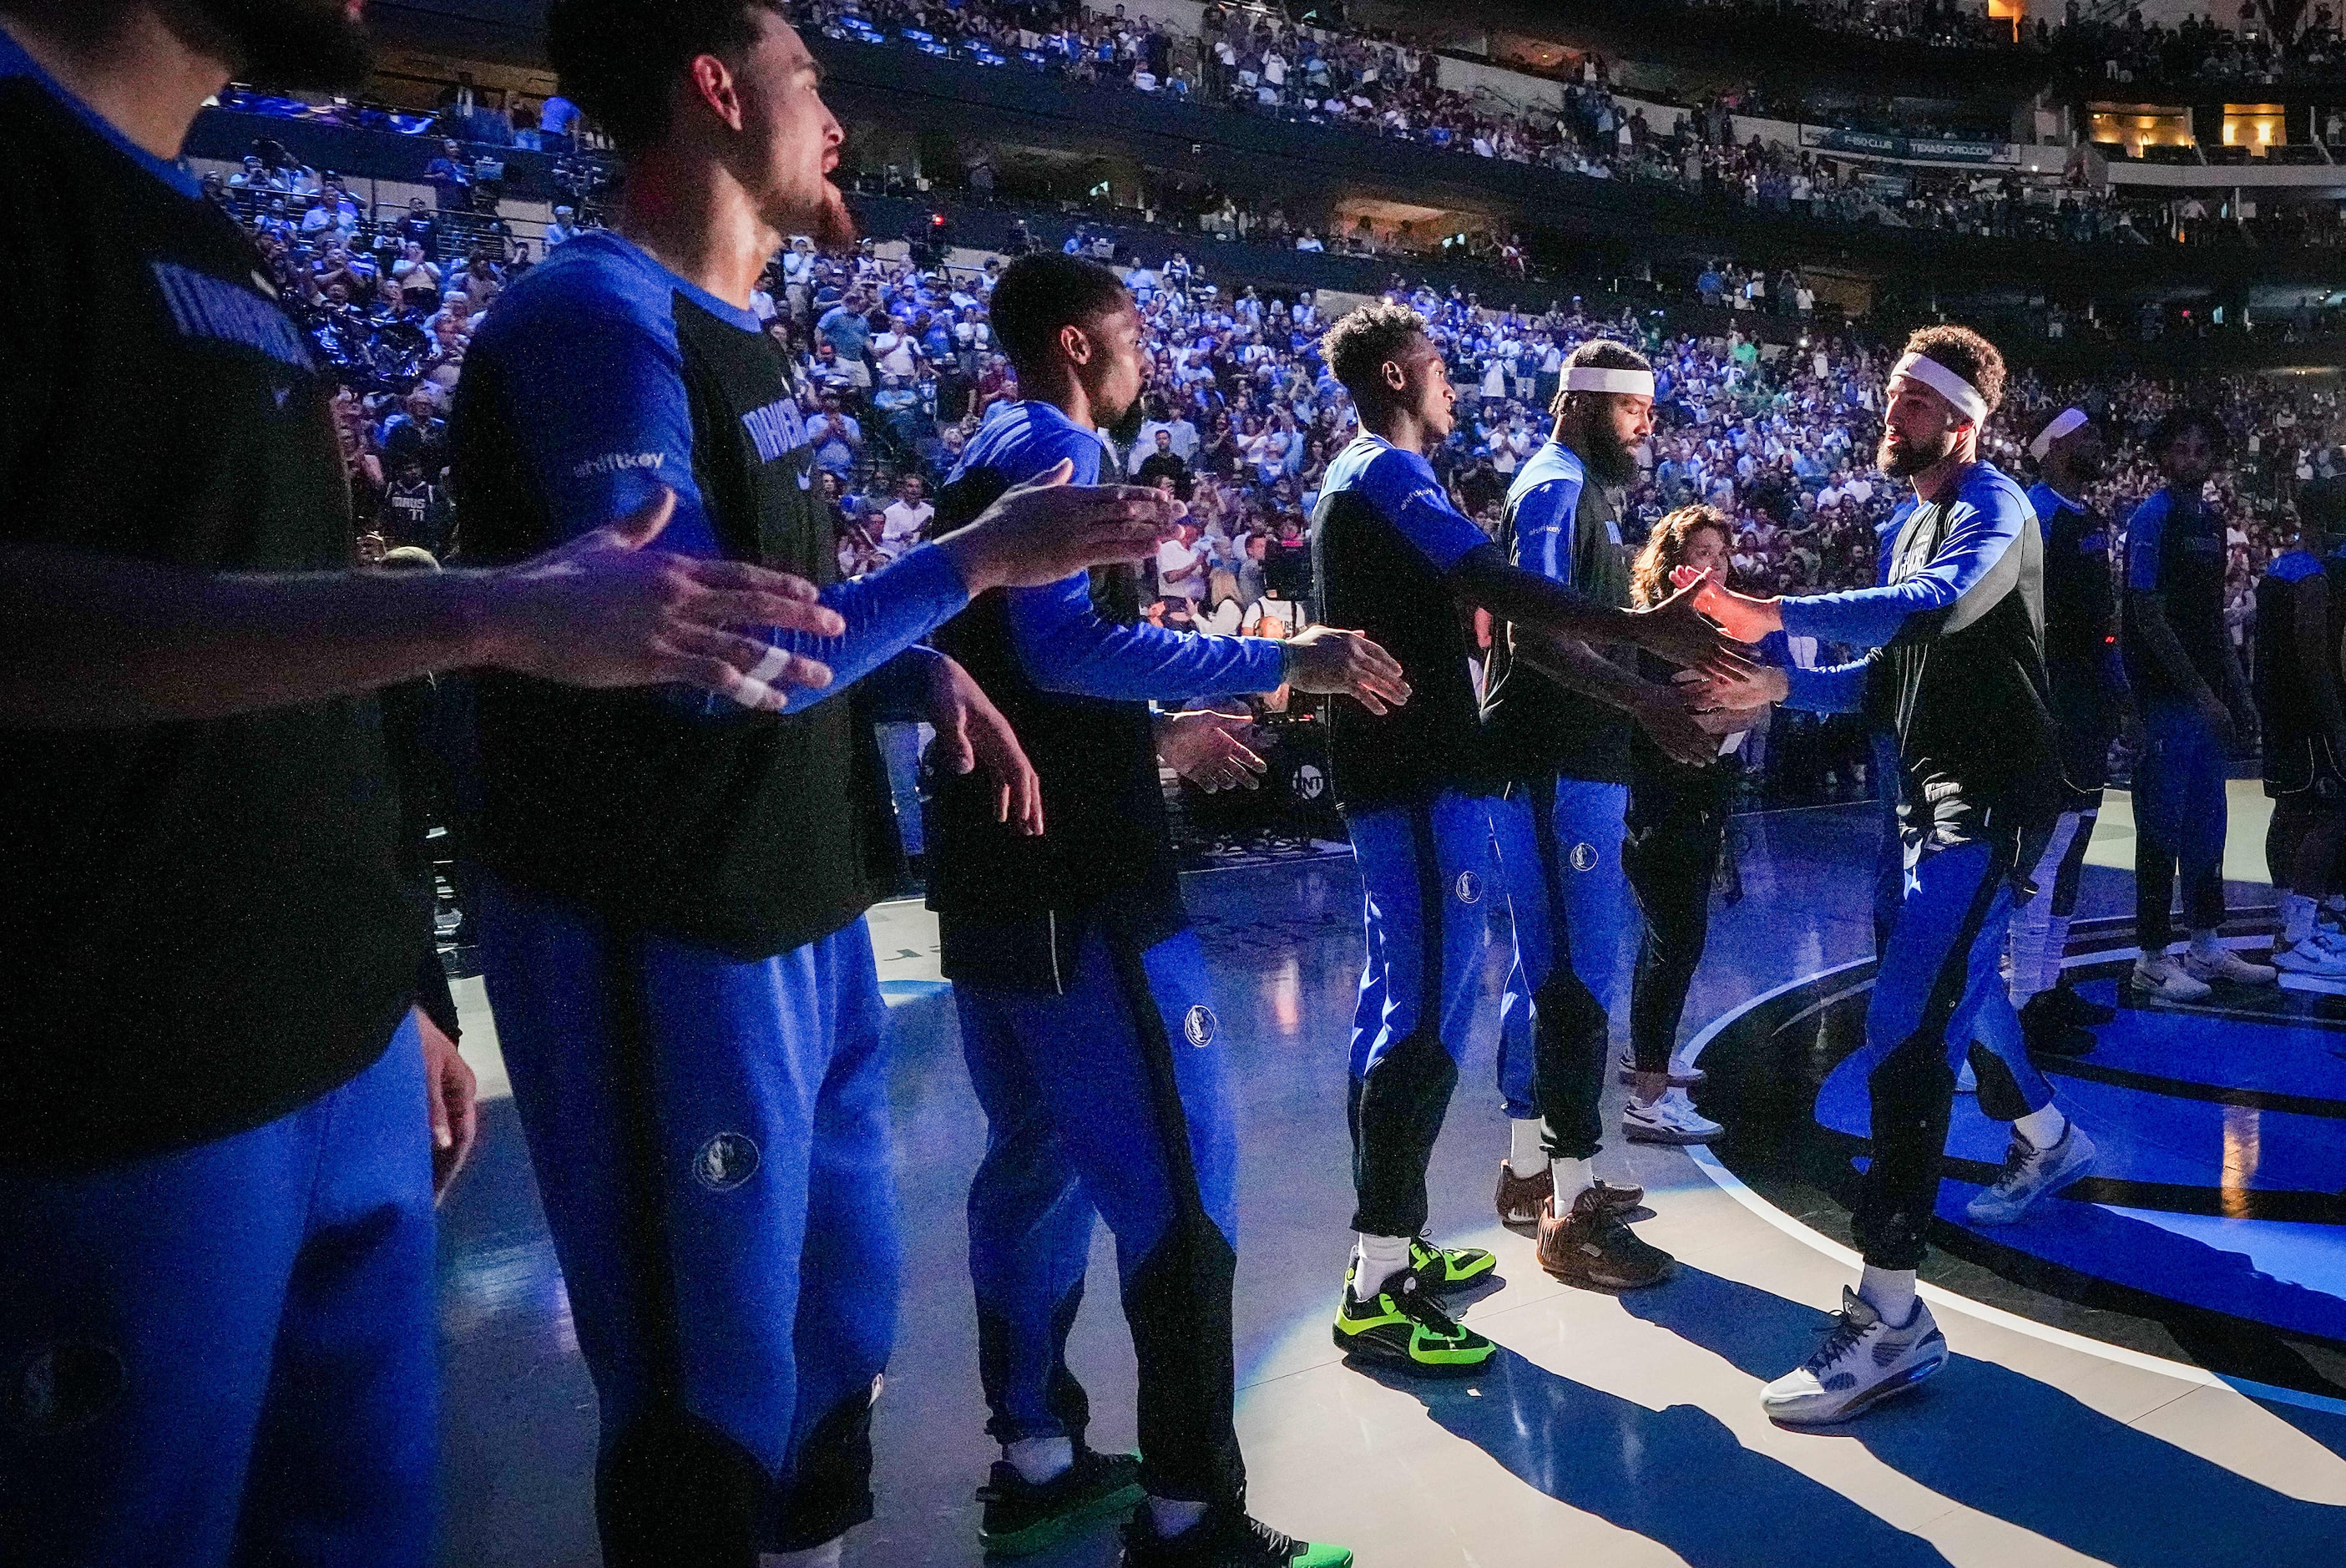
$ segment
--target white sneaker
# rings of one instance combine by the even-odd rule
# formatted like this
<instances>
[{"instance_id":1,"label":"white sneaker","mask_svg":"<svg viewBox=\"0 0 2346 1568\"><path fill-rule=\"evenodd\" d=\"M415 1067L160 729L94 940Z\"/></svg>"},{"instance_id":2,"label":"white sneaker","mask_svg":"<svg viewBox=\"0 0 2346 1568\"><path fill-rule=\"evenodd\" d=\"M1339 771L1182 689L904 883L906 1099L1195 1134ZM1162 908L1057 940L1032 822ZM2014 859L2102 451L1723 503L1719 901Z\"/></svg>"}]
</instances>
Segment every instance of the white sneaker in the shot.
<instances>
[{"instance_id":1,"label":"white sneaker","mask_svg":"<svg viewBox=\"0 0 2346 1568\"><path fill-rule=\"evenodd\" d=\"M1707 1074L1680 1052L1674 1052L1668 1061L1668 1086L1675 1089L1689 1088L1706 1081ZM1633 1084L1636 1075L1635 1059L1631 1054L1622 1054L1617 1057L1617 1079L1623 1084Z\"/></svg>"},{"instance_id":2,"label":"white sneaker","mask_svg":"<svg viewBox=\"0 0 2346 1568\"><path fill-rule=\"evenodd\" d=\"M2184 956L2183 966L2188 975L2203 982L2222 982L2243 985L2268 985L2277 983L2278 971L2270 965L2253 963L2244 960L2229 949L2218 948L2204 952L2196 947Z\"/></svg>"},{"instance_id":3,"label":"white sneaker","mask_svg":"<svg viewBox=\"0 0 2346 1568\"><path fill-rule=\"evenodd\" d=\"M2144 954L2137 959L2131 976L2132 984L2137 991L2146 992L2163 1001L2180 1003L2202 1000L2211 994L2211 987L2187 972L2181 963L2169 956Z\"/></svg>"},{"instance_id":4,"label":"white sneaker","mask_svg":"<svg viewBox=\"0 0 2346 1568\"><path fill-rule=\"evenodd\" d=\"M2271 956L2272 965L2280 970L2296 973L2321 976L2346 976L2346 949L2325 946L2317 938L2310 936L2294 947L2283 947L2277 939Z\"/></svg>"},{"instance_id":5,"label":"white sneaker","mask_svg":"<svg viewBox=\"0 0 2346 1568\"><path fill-rule=\"evenodd\" d=\"M1763 1410L1772 1420L1795 1425L1825 1425L1850 1419L1884 1400L1909 1390L1944 1367L1950 1352L1926 1305L1917 1300L1912 1319L1903 1328L1891 1329L1854 1290L1845 1287L1841 1316L1816 1352L1799 1369L1767 1385L1760 1395Z\"/></svg>"},{"instance_id":6,"label":"white sneaker","mask_svg":"<svg viewBox=\"0 0 2346 1568\"><path fill-rule=\"evenodd\" d=\"M1640 1104L1633 1098L1625 1108L1623 1118L1624 1135L1630 1141L1685 1145L1708 1143L1723 1134L1723 1125L1702 1115L1692 1105L1684 1089L1671 1088L1651 1104Z\"/></svg>"},{"instance_id":7,"label":"white sneaker","mask_svg":"<svg viewBox=\"0 0 2346 1568\"><path fill-rule=\"evenodd\" d=\"M1957 1094L1976 1094L1979 1086L1976 1073L1970 1062L1966 1059L1958 1067L1955 1088Z\"/></svg>"},{"instance_id":8,"label":"white sneaker","mask_svg":"<svg viewBox=\"0 0 2346 1568\"><path fill-rule=\"evenodd\" d=\"M1996 1225L2016 1222L2036 1199L2065 1186L2089 1167L2096 1154L2096 1147L2073 1120L2066 1123L2062 1138L2048 1149L2038 1150L2015 1130L2013 1135L1997 1183L1975 1196L1966 1207L1967 1218L1976 1223Z\"/></svg>"}]
</instances>

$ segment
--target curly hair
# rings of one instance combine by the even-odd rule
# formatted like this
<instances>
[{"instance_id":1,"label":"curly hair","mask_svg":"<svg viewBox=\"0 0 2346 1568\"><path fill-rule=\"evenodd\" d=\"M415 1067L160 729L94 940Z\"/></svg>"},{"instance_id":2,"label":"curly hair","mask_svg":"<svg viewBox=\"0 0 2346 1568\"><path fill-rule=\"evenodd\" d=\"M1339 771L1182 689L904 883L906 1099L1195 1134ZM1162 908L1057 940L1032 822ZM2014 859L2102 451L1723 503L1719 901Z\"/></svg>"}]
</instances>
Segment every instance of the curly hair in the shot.
<instances>
[{"instance_id":1,"label":"curly hair","mask_svg":"<svg viewBox=\"0 0 2346 1568\"><path fill-rule=\"evenodd\" d=\"M1656 524L1630 567L1631 606L1643 610L1661 602L1676 591L1668 577L1672 569L1687 562L1692 535L1706 529L1717 531L1730 549L1736 538L1733 522L1717 507L1698 504L1679 507L1668 514Z\"/></svg>"},{"instance_id":2,"label":"curly hair","mask_svg":"<svg viewBox=\"0 0 2346 1568\"><path fill-rule=\"evenodd\" d=\"M1393 396L1382 379L1382 365L1397 361L1415 340L1427 337L1427 322L1416 311L1398 303L1384 301L1360 307L1339 319L1321 339L1321 352L1332 373L1364 411L1382 407Z\"/></svg>"},{"instance_id":3,"label":"curly hair","mask_svg":"<svg viewBox=\"0 0 2346 1568\"><path fill-rule=\"evenodd\" d=\"M1946 323L1920 329L1908 337L1903 352L1923 355L1964 378L1979 392L1991 415L2001 405L2007 381L2004 359L1993 343L1972 329Z\"/></svg>"}]
</instances>

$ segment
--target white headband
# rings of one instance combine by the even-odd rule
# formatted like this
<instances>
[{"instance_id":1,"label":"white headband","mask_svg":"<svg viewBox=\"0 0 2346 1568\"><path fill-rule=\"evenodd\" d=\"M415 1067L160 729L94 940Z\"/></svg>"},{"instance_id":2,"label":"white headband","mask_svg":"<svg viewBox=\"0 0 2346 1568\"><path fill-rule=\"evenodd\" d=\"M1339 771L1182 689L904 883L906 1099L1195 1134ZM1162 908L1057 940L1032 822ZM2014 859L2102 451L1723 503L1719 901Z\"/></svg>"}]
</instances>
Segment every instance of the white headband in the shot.
<instances>
[{"instance_id":1,"label":"white headband","mask_svg":"<svg viewBox=\"0 0 2346 1568\"><path fill-rule=\"evenodd\" d=\"M1581 392L1636 395L1651 397L1655 391L1655 379L1650 370L1585 366L1573 366L1566 369L1563 390L1568 392Z\"/></svg>"},{"instance_id":2,"label":"white headband","mask_svg":"<svg viewBox=\"0 0 2346 1568\"><path fill-rule=\"evenodd\" d=\"M1974 424L1984 423L1989 409L1984 397L1972 383L1944 365L1920 353L1908 351L1894 365L1890 378L1892 382L1902 377L1912 378L1939 393L1962 415Z\"/></svg>"},{"instance_id":3,"label":"white headband","mask_svg":"<svg viewBox=\"0 0 2346 1568\"><path fill-rule=\"evenodd\" d=\"M2041 463L2055 443L2089 423L2090 416L2080 409L2071 406L2056 416L2033 441L2029 448L2032 458Z\"/></svg>"}]
</instances>

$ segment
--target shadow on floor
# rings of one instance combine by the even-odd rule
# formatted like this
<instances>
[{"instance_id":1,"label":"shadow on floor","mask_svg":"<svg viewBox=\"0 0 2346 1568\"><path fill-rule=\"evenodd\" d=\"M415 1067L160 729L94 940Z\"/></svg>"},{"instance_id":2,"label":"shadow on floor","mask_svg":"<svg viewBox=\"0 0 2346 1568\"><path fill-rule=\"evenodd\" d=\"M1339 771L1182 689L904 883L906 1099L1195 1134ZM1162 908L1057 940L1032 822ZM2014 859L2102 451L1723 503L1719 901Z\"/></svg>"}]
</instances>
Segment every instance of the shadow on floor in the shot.
<instances>
[{"instance_id":1,"label":"shadow on floor","mask_svg":"<svg viewBox=\"0 0 2346 1568\"><path fill-rule=\"evenodd\" d=\"M1435 1423L1482 1449L1526 1485L1664 1546L1697 1568L1720 1568L1756 1562L1864 1564L1871 1568L1921 1568L1947 1561L1929 1542L1896 1528L1824 1485L1749 1448L1716 1417L1695 1406L1678 1404L1658 1411L1566 1379L1502 1347L1484 1374L1471 1380L1435 1381L1372 1371L1379 1382L1420 1400Z\"/></svg>"}]
</instances>

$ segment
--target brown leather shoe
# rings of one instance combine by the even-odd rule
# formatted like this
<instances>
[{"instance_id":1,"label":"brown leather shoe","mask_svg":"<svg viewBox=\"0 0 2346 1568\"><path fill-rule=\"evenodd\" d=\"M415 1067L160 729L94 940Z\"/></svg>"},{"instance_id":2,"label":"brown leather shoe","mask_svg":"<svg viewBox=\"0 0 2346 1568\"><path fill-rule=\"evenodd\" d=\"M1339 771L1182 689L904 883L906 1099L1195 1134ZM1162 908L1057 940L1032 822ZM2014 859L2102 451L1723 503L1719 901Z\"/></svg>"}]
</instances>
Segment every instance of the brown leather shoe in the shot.
<instances>
[{"instance_id":1,"label":"brown leather shoe","mask_svg":"<svg viewBox=\"0 0 2346 1568\"><path fill-rule=\"evenodd\" d=\"M1567 1284L1608 1290L1624 1290L1653 1285L1668 1278L1675 1265L1671 1256L1637 1237L1616 1207L1593 1188L1578 1196L1569 1216L1556 1217L1552 1196L1543 1209L1537 1237L1537 1261L1545 1271Z\"/></svg>"},{"instance_id":2,"label":"brown leather shoe","mask_svg":"<svg viewBox=\"0 0 2346 1568\"><path fill-rule=\"evenodd\" d=\"M1553 1190L1553 1173L1544 1166L1535 1176L1528 1178L1515 1176L1509 1159L1502 1157L1494 1203L1502 1225L1529 1227L1539 1223ZM1642 1205L1646 1190L1636 1185L1617 1185L1599 1180L1592 1189L1607 1207L1624 1212Z\"/></svg>"}]
</instances>

